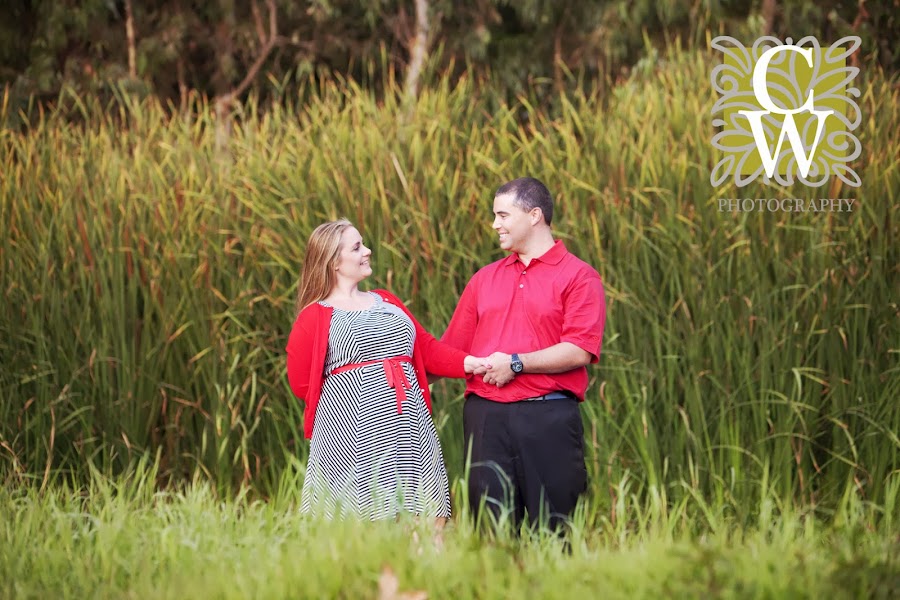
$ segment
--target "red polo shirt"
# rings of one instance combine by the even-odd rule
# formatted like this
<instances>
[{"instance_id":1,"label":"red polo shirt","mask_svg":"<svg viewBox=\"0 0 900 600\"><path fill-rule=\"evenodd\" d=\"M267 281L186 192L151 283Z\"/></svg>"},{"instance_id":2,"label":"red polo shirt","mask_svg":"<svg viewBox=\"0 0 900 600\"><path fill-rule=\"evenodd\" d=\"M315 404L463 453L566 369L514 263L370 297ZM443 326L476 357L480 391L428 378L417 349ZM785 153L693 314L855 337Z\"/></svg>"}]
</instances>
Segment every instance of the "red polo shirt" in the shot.
<instances>
[{"instance_id":1,"label":"red polo shirt","mask_svg":"<svg viewBox=\"0 0 900 600\"><path fill-rule=\"evenodd\" d=\"M525 267L516 254L512 254L479 270L468 283L441 341L476 356L486 356L496 351L521 354L544 349L562 342L569 342L590 353L594 364L599 358L606 311L603 285L597 270L567 251L562 241L557 240L552 248ZM564 373L554 374L523 373L501 388L485 383L482 377L468 377L466 391L498 402L512 402L524 398L540 396L553 391L571 391L582 401L588 385L587 368L581 367Z\"/></svg>"}]
</instances>

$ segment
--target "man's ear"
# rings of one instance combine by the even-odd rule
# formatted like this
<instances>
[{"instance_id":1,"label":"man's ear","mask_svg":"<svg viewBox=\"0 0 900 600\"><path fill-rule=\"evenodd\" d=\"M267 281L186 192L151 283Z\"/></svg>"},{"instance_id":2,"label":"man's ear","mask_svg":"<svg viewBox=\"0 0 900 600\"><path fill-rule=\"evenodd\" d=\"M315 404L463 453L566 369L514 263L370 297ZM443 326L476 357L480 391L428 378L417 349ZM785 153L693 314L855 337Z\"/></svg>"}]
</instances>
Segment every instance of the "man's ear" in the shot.
<instances>
[{"instance_id":1,"label":"man's ear","mask_svg":"<svg viewBox=\"0 0 900 600\"><path fill-rule=\"evenodd\" d=\"M542 208L538 207L534 207L529 213L531 224L535 225L539 223L544 220Z\"/></svg>"}]
</instances>

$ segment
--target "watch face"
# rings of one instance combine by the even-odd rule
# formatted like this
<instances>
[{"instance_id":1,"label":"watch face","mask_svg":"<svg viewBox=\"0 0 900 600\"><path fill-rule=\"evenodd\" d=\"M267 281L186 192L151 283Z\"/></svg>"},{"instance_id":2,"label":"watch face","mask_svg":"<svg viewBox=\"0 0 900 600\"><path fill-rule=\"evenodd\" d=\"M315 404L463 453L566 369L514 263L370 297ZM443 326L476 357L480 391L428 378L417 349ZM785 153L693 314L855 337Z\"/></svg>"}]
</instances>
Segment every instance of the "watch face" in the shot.
<instances>
[{"instance_id":1,"label":"watch face","mask_svg":"<svg viewBox=\"0 0 900 600\"><path fill-rule=\"evenodd\" d=\"M512 359L511 366L511 370L515 373L521 373L524 368L523 364L516 354Z\"/></svg>"}]
</instances>

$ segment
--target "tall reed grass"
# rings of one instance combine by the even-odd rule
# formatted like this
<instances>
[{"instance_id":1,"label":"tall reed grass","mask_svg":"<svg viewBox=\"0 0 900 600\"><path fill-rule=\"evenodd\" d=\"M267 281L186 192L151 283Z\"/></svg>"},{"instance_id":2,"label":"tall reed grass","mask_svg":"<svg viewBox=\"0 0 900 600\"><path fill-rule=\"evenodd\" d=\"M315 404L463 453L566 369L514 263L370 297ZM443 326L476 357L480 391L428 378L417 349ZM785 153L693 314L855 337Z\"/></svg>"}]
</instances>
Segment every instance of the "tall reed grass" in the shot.
<instances>
[{"instance_id":1,"label":"tall reed grass","mask_svg":"<svg viewBox=\"0 0 900 600\"><path fill-rule=\"evenodd\" d=\"M861 189L712 189L710 56L682 51L652 75L628 81L604 99L590 91L562 96L553 110L538 109L526 95L513 105L498 103L483 81L442 79L425 89L409 114L390 93L378 99L348 80L308 80L299 94L309 102L260 107L251 100L236 114L228 149L216 148L214 111L200 98L184 113L124 95L109 105L68 95L69 111L50 112L21 130L0 130L0 291L0 480L85 482L90 467L113 475L148 453L160 458L160 483L203 477L224 494L246 485L268 496L291 460L305 458L301 407L286 386L283 352L305 240L320 221L345 216L357 223L374 252L372 286L387 286L403 298L434 334L441 333L469 276L502 254L490 229L492 192L507 179L527 174L542 178L557 196L556 235L602 274L609 299L602 357L583 406L591 487L587 505L589 521L620 519L624 499L672 508L689 503L710 517L751 523L764 509L763 497L779 498L779 511L797 507L829 514L850 497L879 506L900 474L900 324L898 302L900 251L900 98L878 71L864 74ZM719 213L718 197L855 197L853 213ZM452 476L462 474L461 382L437 383L435 416Z\"/></svg>"}]
</instances>

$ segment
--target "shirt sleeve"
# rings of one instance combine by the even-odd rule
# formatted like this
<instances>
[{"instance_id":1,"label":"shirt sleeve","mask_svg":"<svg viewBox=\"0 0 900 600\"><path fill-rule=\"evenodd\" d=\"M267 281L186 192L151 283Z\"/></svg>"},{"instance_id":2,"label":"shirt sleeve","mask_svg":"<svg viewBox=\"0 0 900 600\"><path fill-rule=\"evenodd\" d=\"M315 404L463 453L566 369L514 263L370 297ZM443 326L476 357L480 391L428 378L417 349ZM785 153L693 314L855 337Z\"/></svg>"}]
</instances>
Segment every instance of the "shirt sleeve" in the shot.
<instances>
[{"instance_id":1,"label":"shirt sleeve","mask_svg":"<svg viewBox=\"0 0 900 600\"><path fill-rule=\"evenodd\" d=\"M442 342L470 354L478 321L477 306L477 272L469 282L463 292L448 326L441 339Z\"/></svg>"},{"instance_id":2,"label":"shirt sleeve","mask_svg":"<svg viewBox=\"0 0 900 600\"><path fill-rule=\"evenodd\" d=\"M291 389L295 396L305 400L309 391L313 349L315 337L312 315L311 311L304 311L298 316L292 328L286 348L287 356L287 376Z\"/></svg>"},{"instance_id":3,"label":"shirt sleeve","mask_svg":"<svg viewBox=\"0 0 900 600\"><path fill-rule=\"evenodd\" d=\"M591 354L591 363L598 363L600 354L606 314L605 292L600 276L595 272L581 274L573 280L572 284L565 297L563 323L561 341L571 343Z\"/></svg>"}]
</instances>

